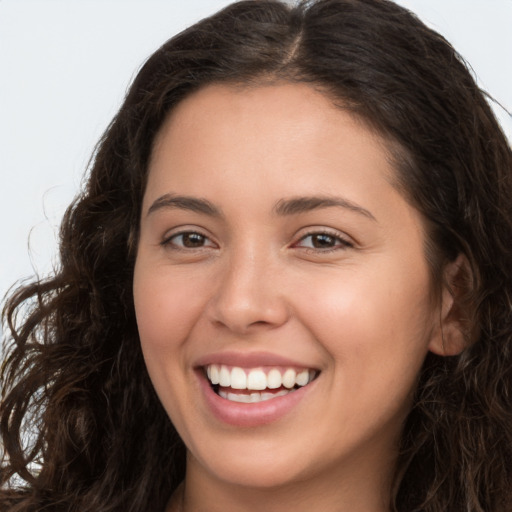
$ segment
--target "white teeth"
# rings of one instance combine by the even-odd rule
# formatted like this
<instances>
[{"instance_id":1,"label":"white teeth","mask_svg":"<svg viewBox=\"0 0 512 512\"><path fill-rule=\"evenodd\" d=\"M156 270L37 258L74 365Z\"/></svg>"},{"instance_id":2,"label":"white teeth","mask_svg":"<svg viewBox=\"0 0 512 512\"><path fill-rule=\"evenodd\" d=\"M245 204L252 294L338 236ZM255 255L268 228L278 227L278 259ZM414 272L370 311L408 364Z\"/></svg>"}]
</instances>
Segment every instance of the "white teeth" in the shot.
<instances>
[{"instance_id":1,"label":"white teeth","mask_svg":"<svg viewBox=\"0 0 512 512\"><path fill-rule=\"evenodd\" d=\"M207 367L208 379L209 377L211 383L215 385L218 384L220 379L219 374L219 369L217 365L211 365Z\"/></svg>"},{"instance_id":2,"label":"white teeth","mask_svg":"<svg viewBox=\"0 0 512 512\"><path fill-rule=\"evenodd\" d=\"M230 387L231 383L230 371L229 371L227 367L223 366L221 366L219 374L219 385L223 387Z\"/></svg>"},{"instance_id":3,"label":"white teeth","mask_svg":"<svg viewBox=\"0 0 512 512\"><path fill-rule=\"evenodd\" d=\"M289 389L293 388L295 385L296 372L292 369L287 369L284 374L282 380L284 388L285 387Z\"/></svg>"},{"instance_id":4,"label":"white teeth","mask_svg":"<svg viewBox=\"0 0 512 512\"><path fill-rule=\"evenodd\" d=\"M244 370L241 368L235 367L231 370L230 379L231 379L230 386L231 388L236 389L242 390L247 388L247 377Z\"/></svg>"},{"instance_id":5,"label":"white teeth","mask_svg":"<svg viewBox=\"0 0 512 512\"><path fill-rule=\"evenodd\" d=\"M267 377L265 373L261 370L251 370L248 375L247 382L247 389L254 390L263 390L267 388Z\"/></svg>"},{"instance_id":6,"label":"white teeth","mask_svg":"<svg viewBox=\"0 0 512 512\"><path fill-rule=\"evenodd\" d=\"M267 387L270 389L276 389L282 386L282 379L280 371L276 369L271 369L273 370L270 370L267 376Z\"/></svg>"},{"instance_id":7,"label":"white teeth","mask_svg":"<svg viewBox=\"0 0 512 512\"><path fill-rule=\"evenodd\" d=\"M255 392L250 394L230 393L219 389L219 395L223 398L232 401L242 403L256 403L269 400L278 397L283 396L294 391L290 390L282 390L278 392L274 393L265 392L261 393L259 392Z\"/></svg>"},{"instance_id":8,"label":"white teeth","mask_svg":"<svg viewBox=\"0 0 512 512\"><path fill-rule=\"evenodd\" d=\"M283 372L277 368L273 368L267 373L260 368L248 370L240 367L230 367L223 365L212 364L206 367L207 376L212 385L218 384L222 387L240 390L249 389L247 390L261 391L267 389L277 389L283 386L289 390L297 386L302 387L306 385L315 378L316 372L311 369L305 369L298 372L292 368L288 368ZM260 393L258 394L257 401L261 401ZM278 396L274 392L271 397ZM243 398L236 401L243 401L246 399Z\"/></svg>"},{"instance_id":9,"label":"white teeth","mask_svg":"<svg viewBox=\"0 0 512 512\"><path fill-rule=\"evenodd\" d=\"M250 403L251 399L250 395L239 394L233 393L227 393L227 399L231 401L233 401L245 403Z\"/></svg>"},{"instance_id":10,"label":"white teeth","mask_svg":"<svg viewBox=\"0 0 512 512\"><path fill-rule=\"evenodd\" d=\"M298 386L305 386L309 381L310 380L309 376L309 372L308 370L304 370L302 371L296 375L295 382Z\"/></svg>"}]
</instances>

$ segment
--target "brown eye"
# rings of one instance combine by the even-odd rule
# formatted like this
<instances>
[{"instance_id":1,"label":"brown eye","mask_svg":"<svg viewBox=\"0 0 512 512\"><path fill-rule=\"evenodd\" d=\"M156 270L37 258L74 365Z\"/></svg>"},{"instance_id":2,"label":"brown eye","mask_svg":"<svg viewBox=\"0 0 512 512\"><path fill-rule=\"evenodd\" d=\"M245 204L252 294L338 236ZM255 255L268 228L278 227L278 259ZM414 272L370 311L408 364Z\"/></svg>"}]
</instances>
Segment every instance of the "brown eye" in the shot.
<instances>
[{"instance_id":1,"label":"brown eye","mask_svg":"<svg viewBox=\"0 0 512 512\"><path fill-rule=\"evenodd\" d=\"M189 248L195 248L204 246L206 237L197 233L186 233L181 235L182 239L182 246Z\"/></svg>"},{"instance_id":2,"label":"brown eye","mask_svg":"<svg viewBox=\"0 0 512 512\"><path fill-rule=\"evenodd\" d=\"M206 247L213 247L214 245L209 238L204 235L200 233L194 232L183 232L174 235L170 237L163 242L163 245L173 246L179 249L196 249Z\"/></svg>"},{"instance_id":3,"label":"brown eye","mask_svg":"<svg viewBox=\"0 0 512 512\"><path fill-rule=\"evenodd\" d=\"M331 248L336 246L337 241L335 237L330 235L324 234L316 234L311 236L311 243L312 247L320 249Z\"/></svg>"},{"instance_id":4,"label":"brown eye","mask_svg":"<svg viewBox=\"0 0 512 512\"><path fill-rule=\"evenodd\" d=\"M306 248L306 249L324 251L343 249L354 247L352 243L340 237L333 234L318 232L320 233L311 233L301 238L301 240L297 243L297 247Z\"/></svg>"}]
</instances>

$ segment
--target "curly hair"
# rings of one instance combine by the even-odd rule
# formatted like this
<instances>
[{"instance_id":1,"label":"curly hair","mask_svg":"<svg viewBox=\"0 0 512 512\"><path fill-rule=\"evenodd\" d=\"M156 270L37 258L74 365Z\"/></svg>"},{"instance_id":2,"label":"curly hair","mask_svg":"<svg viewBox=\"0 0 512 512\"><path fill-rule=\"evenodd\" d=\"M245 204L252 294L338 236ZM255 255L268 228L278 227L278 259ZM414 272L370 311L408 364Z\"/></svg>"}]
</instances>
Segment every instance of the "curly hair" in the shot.
<instances>
[{"instance_id":1,"label":"curly hair","mask_svg":"<svg viewBox=\"0 0 512 512\"><path fill-rule=\"evenodd\" d=\"M274 80L311 83L385 137L393 149L398 187L425 219L428 226L427 254L434 282L440 287L442 265L463 253L470 264L459 306L465 313L467 346L458 356L442 357L429 353L422 369L412 410L404 426L390 509L405 512L504 512L512 509L512 150L465 63L446 40L419 21L414 15L388 0L310 0L292 6L277 0L239 1L172 38L150 57L133 82L123 104L98 145L84 189L64 215L60 236L60 265L52 277L20 286L7 300L2 317L9 331L6 354L2 367L0 426L4 454L0 470L0 508L12 511L98 512L162 510L185 473L185 448L154 392L142 358L133 305L132 282L141 206L153 141L168 113L189 94L213 82L256 84Z\"/></svg>"}]
</instances>

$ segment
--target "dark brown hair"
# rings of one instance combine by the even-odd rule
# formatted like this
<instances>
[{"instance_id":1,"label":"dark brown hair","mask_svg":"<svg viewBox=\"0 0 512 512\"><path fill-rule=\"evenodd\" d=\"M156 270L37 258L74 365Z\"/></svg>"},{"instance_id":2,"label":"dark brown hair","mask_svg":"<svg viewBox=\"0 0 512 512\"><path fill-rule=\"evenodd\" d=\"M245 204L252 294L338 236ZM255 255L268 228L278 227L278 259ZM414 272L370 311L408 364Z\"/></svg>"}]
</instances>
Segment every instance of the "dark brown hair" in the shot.
<instances>
[{"instance_id":1,"label":"dark brown hair","mask_svg":"<svg viewBox=\"0 0 512 512\"><path fill-rule=\"evenodd\" d=\"M0 422L4 454L1 469L0 508L14 511L71 511L90 512L161 510L184 475L184 446L155 395L142 358L133 308L132 281L140 211L153 140L166 117L176 104L199 88L214 82L257 84L271 79L304 82L319 88L390 141L397 167L397 185L424 217L428 228L428 254L434 279L440 283L442 265L462 253L469 263L468 278L459 306L466 311L468 346L458 357L427 356L413 406L404 430L390 509L405 512L503 512L512 510L512 153L490 109L463 62L447 42L404 9L387 0L315 0L292 6L272 0L238 2L174 37L149 58L134 81L121 108L100 141L84 189L66 213L61 227L60 266L53 277L21 286L9 297L3 313L10 347L2 367L2 400Z\"/></svg>"}]
</instances>

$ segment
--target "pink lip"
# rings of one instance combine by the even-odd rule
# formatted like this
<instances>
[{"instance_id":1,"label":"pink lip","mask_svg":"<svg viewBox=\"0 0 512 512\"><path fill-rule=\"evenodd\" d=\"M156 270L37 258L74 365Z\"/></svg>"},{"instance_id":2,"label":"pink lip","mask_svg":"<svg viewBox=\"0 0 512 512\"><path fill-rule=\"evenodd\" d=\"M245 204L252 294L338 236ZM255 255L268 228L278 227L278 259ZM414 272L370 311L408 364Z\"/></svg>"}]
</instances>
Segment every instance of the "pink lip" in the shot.
<instances>
[{"instance_id":1,"label":"pink lip","mask_svg":"<svg viewBox=\"0 0 512 512\"><path fill-rule=\"evenodd\" d=\"M227 424L238 427L256 427L265 425L276 421L284 417L306 397L316 384L316 380L307 385L287 394L287 395L256 403L245 403L233 402L223 398L216 394L200 368L196 372L206 405L216 419ZM262 362L258 363L263 366Z\"/></svg>"},{"instance_id":2,"label":"pink lip","mask_svg":"<svg viewBox=\"0 0 512 512\"><path fill-rule=\"evenodd\" d=\"M263 366L276 366L302 368L312 368L311 366L279 355L263 352L258 352L250 353L245 352L241 353L237 352L223 352L203 356L195 362L194 367L203 367L212 364L223 364L229 366L236 366L244 368L255 368Z\"/></svg>"}]
</instances>

